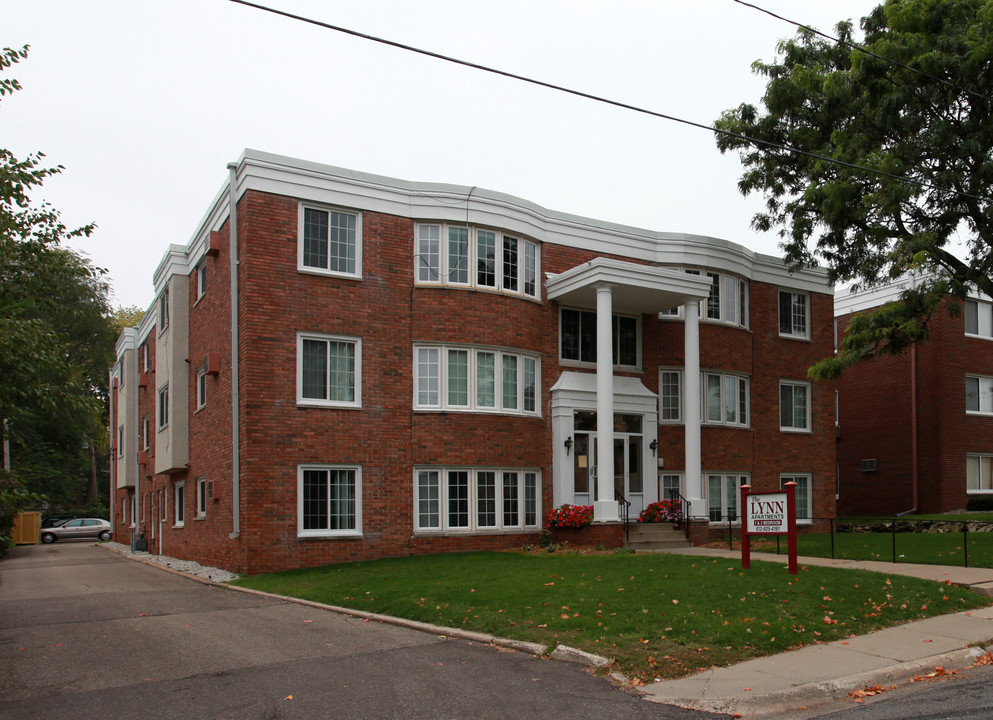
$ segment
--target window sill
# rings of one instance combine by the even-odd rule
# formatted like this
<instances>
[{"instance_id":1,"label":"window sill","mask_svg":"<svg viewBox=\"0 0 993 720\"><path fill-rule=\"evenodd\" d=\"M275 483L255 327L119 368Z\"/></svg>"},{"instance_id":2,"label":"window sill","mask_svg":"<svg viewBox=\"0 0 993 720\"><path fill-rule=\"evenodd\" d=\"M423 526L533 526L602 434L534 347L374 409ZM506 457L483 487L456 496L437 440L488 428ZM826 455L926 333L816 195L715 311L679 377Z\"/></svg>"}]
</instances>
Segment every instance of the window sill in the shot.
<instances>
[{"instance_id":1,"label":"window sill","mask_svg":"<svg viewBox=\"0 0 993 720\"><path fill-rule=\"evenodd\" d=\"M780 427L780 432L788 434L799 435L811 435L813 434L812 430L808 429L788 428Z\"/></svg>"},{"instance_id":2,"label":"window sill","mask_svg":"<svg viewBox=\"0 0 993 720\"><path fill-rule=\"evenodd\" d=\"M778 338L785 340L790 340L804 342L812 342L812 339L808 336L804 336L788 335L779 333Z\"/></svg>"},{"instance_id":3,"label":"window sill","mask_svg":"<svg viewBox=\"0 0 993 720\"><path fill-rule=\"evenodd\" d=\"M334 278L346 280L361 281L363 280L361 273L345 273L317 268L305 266L298 266L298 273L329 278Z\"/></svg>"},{"instance_id":4,"label":"window sill","mask_svg":"<svg viewBox=\"0 0 993 720\"><path fill-rule=\"evenodd\" d=\"M470 528L462 529L437 530L431 529L415 530L413 534L415 538L433 538L458 537L512 535L516 535L528 533L536 533L540 532L541 528L537 526L528 526L530 527L501 529L495 528L471 529Z\"/></svg>"},{"instance_id":5,"label":"window sill","mask_svg":"<svg viewBox=\"0 0 993 720\"><path fill-rule=\"evenodd\" d=\"M300 408L338 409L349 410L362 410L361 403L337 403L298 399L296 405Z\"/></svg>"},{"instance_id":6,"label":"window sill","mask_svg":"<svg viewBox=\"0 0 993 720\"><path fill-rule=\"evenodd\" d=\"M320 540L361 539L364 537L361 531L351 532L353 531L343 532L298 532L297 539L304 540L313 539Z\"/></svg>"}]
</instances>

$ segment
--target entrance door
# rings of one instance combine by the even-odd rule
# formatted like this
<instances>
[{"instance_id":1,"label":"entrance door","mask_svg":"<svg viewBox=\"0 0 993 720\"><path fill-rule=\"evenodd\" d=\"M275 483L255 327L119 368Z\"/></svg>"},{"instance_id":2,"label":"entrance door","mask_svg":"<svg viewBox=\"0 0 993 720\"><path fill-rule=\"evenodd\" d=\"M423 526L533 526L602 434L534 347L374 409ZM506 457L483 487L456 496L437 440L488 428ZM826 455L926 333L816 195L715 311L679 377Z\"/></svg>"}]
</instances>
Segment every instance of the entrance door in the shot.
<instances>
[{"instance_id":1,"label":"entrance door","mask_svg":"<svg viewBox=\"0 0 993 720\"><path fill-rule=\"evenodd\" d=\"M609 477L603 468L598 469L595 477L592 470L597 466L597 449L596 413L576 411L574 418L574 503L587 505L592 504L598 497L598 483L601 478L612 477L611 499L623 498L631 503L630 514L636 517L644 507L643 457L644 443L642 432L642 416L618 414L614 416L614 467Z\"/></svg>"}]
</instances>

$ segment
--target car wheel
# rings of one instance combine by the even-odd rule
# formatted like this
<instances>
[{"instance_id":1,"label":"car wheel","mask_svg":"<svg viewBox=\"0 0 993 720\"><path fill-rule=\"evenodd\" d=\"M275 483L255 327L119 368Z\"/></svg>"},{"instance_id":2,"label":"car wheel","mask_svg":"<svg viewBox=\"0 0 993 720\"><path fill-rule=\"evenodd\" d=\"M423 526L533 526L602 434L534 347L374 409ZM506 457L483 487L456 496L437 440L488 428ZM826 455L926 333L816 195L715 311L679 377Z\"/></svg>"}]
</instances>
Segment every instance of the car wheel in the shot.
<instances>
[{"instance_id":1,"label":"car wheel","mask_svg":"<svg viewBox=\"0 0 993 720\"><path fill-rule=\"evenodd\" d=\"M48 544L52 543L56 540L56 536L52 533L46 533L42 533L41 538L42 542Z\"/></svg>"},{"instance_id":2,"label":"car wheel","mask_svg":"<svg viewBox=\"0 0 993 720\"><path fill-rule=\"evenodd\" d=\"M110 530L105 530L101 532L98 537L102 541L106 541L111 538L111 534Z\"/></svg>"}]
</instances>

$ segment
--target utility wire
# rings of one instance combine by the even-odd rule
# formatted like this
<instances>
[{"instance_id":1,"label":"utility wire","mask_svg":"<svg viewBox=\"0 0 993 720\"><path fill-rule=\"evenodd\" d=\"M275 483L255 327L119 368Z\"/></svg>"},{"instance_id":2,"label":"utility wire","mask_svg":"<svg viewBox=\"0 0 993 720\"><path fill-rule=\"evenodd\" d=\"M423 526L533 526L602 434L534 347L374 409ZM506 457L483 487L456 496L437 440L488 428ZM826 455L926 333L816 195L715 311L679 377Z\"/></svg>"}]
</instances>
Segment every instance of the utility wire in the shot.
<instances>
[{"instance_id":1,"label":"utility wire","mask_svg":"<svg viewBox=\"0 0 993 720\"><path fill-rule=\"evenodd\" d=\"M862 52L870 56L920 75L934 81L950 87L960 92L972 95L988 102L993 102L993 97L966 88L917 68L912 67L892 58L880 55L865 47L832 36L822 32L810 26L791 20L759 6L744 0L731 0L740 5L751 8L801 29L805 30L853 50Z\"/></svg>"},{"instance_id":2,"label":"utility wire","mask_svg":"<svg viewBox=\"0 0 993 720\"><path fill-rule=\"evenodd\" d=\"M916 180L803 150L779 143L755 138L693 121L577 90L420 48L266 6L245 0L228 0L234 3L381 44L531 84L628 110L667 120L747 142L751 144L764 146L887 178L931 190L953 194L984 202L990 202L990 198L975 195L920 180Z\"/></svg>"}]
</instances>

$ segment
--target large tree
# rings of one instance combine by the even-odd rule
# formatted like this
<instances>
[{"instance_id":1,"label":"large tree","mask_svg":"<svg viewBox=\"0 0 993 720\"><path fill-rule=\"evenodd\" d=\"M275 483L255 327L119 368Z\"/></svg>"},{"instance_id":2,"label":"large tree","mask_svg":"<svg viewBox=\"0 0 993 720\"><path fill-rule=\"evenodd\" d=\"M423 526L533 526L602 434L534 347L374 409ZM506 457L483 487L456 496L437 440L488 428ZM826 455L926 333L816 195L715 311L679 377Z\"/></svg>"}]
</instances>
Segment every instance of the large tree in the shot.
<instances>
[{"instance_id":1,"label":"large tree","mask_svg":"<svg viewBox=\"0 0 993 720\"><path fill-rule=\"evenodd\" d=\"M89 236L93 225L70 230L62 223L58 212L46 203L32 203L30 193L63 168L43 166L41 152L21 160L5 149L0 149L0 414L10 446L10 471L4 471L2 488L42 493L54 501L74 505L87 485L94 444L106 443L104 425L108 368L113 361L114 329L108 304L109 289L103 272L65 244L67 240ZM6 48L0 54L0 73L27 56L27 47L17 50ZM0 78L0 98L21 89L16 79Z\"/></svg>"},{"instance_id":2,"label":"large tree","mask_svg":"<svg viewBox=\"0 0 993 720\"><path fill-rule=\"evenodd\" d=\"M812 376L835 376L867 350L897 352L927 336L927 321L948 295L960 298L977 289L993 297L993 98L993 0L888 0L861 20L862 37L856 37L851 21L839 22L833 39L803 27L792 40L781 41L775 62L754 62L753 70L768 79L761 110L748 103L724 112L718 122L717 145L722 152L738 150L745 169L738 183L742 194L763 193L766 207L752 219L756 230L778 230L787 261L796 267L825 263L833 280L863 289L915 273L922 281L890 306L856 317L840 354L812 368Z\"/></svg>"}]
</instances>

